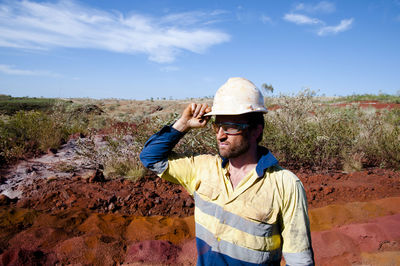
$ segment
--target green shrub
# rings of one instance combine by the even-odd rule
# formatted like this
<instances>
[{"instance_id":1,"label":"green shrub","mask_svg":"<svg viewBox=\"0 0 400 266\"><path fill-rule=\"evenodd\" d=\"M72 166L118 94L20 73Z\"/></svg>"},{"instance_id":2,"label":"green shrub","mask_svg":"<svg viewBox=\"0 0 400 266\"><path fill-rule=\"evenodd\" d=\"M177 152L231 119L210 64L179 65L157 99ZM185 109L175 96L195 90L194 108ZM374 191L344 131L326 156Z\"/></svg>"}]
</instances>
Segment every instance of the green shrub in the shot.
<instances>
[{"instance_id":1,"label":"green shrub","mask_svg":"<svg viewBox=\"0 0 400 266\"><path fill-rule=\"evenodd\" d=\"M19 111L13 115L1 120L0 121L0 164L10 163L15 160L24 158L45 152L50 148L58 149L61 144L65 142L69 135L78 132L86 133L89 119L86 114L78 115L65 109L69 107L64 103L60 102L54 104L50 113L46 113L39 111Z\"/></svg>"},{"instance_id":2,"label":"green shrub","mask_svg":"<svg viewBox=\"0 0 400 266\"><path fill-rule=\"evenodd\" d=\"M360 130L361 134L360 134L357 148L363 152L364 158L366 164L372 166L388 167L400 169L400 126L398 123L398 118L393 117L393 112L386 112L364 115L359 124L361 128Z\"/></svg>"},{"instance_id":3,"label":"green shrub","mask_svg":"<svg viewBox=\"0 0 400 266\"><path fill-rule=\"evenodd\" d=\"M362 110L356 105L340 108L336 108L318 104L314 99L314 94L309 91L304 91L295 97L283 96L279 98L279 109L270 112L266 117L264 136L262 143L272 150L282 162L298 167L331 168L342 168L358 170L363 166L376 166L400 168L400 163L399 110L381 111Z\"/></svg>"},{"instance_id":4,"label":"green shrub","mask_svg":"<svg viewBox=\"0 0 400 266\"><path fill-rule=\"evenodd\" d=\"M26 153L33 153L42 152L49 148L57 148L60 143L60 135L54 122L50 119L48 115L38 111L19 111L6 122L1 122L1 133L0 137L1 141L1 146L3 161L9 161L13 159L19 159L24 157Z\"/></svg>"}]
</instances>

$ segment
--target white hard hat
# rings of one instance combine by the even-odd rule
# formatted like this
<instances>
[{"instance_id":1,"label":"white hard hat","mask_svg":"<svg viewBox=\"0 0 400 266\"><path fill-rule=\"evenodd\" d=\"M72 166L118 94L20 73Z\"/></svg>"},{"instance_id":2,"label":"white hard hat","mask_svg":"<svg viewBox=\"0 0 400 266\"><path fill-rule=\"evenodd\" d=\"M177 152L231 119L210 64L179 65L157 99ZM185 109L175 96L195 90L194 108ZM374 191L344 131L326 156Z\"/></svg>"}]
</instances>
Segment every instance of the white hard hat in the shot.
<instances>
[{"instance_id":1,"label":"white hard hat","mask_svg":"<svg viewBox=\"0 0 400 266\"><path fill-rule=\"evenodd\" d=\"M212 111L205 115L236 115L254 112L258 112L267 113L268 111L264 104L264 100L263 96L260 91L253 83L246 79L238 77L229 78L227 82L220 87L215 94L213 102Z\"/></svg>"}]
</instances>

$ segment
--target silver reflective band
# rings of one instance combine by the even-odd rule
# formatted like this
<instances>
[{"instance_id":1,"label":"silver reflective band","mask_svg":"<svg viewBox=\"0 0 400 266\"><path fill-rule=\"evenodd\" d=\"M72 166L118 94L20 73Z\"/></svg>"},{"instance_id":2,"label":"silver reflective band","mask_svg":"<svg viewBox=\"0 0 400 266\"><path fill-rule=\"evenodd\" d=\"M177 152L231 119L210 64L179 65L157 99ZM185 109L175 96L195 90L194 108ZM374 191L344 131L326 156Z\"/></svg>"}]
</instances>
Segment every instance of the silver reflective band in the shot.
<instances>
[{"instance_id":1,"label":"silver reflective band","mask_svg":"<svg viewBox=\"0 0 400 266\"><path fill-rule=\"evenodd\" d=\"M222 240L216 239L215 236L202 226L196 222L196 237L204 241L210 246L212 251L231 257L235 259L250 263L259 264L264 264L269 262L278 261L281 259L281 248L267 251L262 251L254 250L239 246L235 244Z\"/></svg>"},{"instance_id":2,"label":"silver reflective band","mask_svg":"<svg viewBox=\"0 0 400 266\"><path fill-rule=\"evenodd\" d=\"M196 207L203 212L216 218L221 222L225 220L226 224L232 227L252 235L256 236L265 237L270 237L279 234L279 228L278 224L257 223L246 219L238 215L225 210L220 206L212 202L204 200L195 192L194 196Z\"/></svg>"}]
</instances>

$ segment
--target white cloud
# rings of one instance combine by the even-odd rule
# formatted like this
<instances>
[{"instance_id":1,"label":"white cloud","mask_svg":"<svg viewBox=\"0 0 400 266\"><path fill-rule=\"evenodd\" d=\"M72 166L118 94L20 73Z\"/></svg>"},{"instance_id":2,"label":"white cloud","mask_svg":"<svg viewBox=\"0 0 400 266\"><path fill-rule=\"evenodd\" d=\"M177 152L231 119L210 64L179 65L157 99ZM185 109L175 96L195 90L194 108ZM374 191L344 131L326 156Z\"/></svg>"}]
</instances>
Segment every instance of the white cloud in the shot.
<instances>
[{"instance_id":1,"label":"white cloud","mask_svg":"<svg viewBox=\"0 0 400 266\"><path fill-rule=\"evenodd\" d=\"M221 16L227 13L227 11L221 10L213 10L215 11L207 12L196 11L171 14L167 15L161 18L162 24L169 24L172 26L187 26L196 25L197 27L201 25L203 26L217 23L222 21Z\"/></svg>"},{"instance_id":2,"label":"white cloud","mask_svg":"<svg viewBox=\"0 0 400 266\"><path fill-rule=\"evenodd\" d=\"M45 76L56 77L60 77L61 75L47 71L39 70L28 70L18 69L11 65L8 65L0 64L0 72L1 72L8 75L30 76Z\"/></svg>"},{"instance_id":3,"label":"white cloud","mask_svg":"<svg viewBox=\"0 0 400 266\"><path fill-rule=\"evenodd\" d=\"M319 35L321 36L331 34L337 34L337 33L345 31L351 28L351 26L354 20L353 18L349 19L344 19L336 26L326 26L319 29L318 34Z\"/></svg>"},{"instance_id":4,"label":"white cloud","mask_svg":"<svg viewBox=\"0 0 400 266\"><path fill-rule=\"evenodd\" d=\"M154 17L146 15L134 14L127 16L114 12L107 12L83 6L71 1L59 1L55 3L49 2L11 1L0 5L0 46L17 48L40 49L46 50L58 47L73 48L91 48L130 54L143 53L147 55L150 60L161 63L172 62L181 51L188 51L198 53L202 53L210 47L230 40L230 35L221 31L204 27L217 21L221 11L208 13L202 12L191 12L172 14L161 17Z\"/></svg>"},{"instance_id":5,"label":"white cloud","mask_svg":"<svg viewBox=\"0 0 400 266\"><path fill-rule=\"evenodd\" d=\"M290 14L285 14L283 18L288 21L297 24L301 25L304 24L319 24L324 23L318 19L309 17L305 15L300 14L288 13Z\"/></svg>"},{"instance_id":6,"label":"white cloud","mask_svg":"<svg viewBox=\"0 0 400 266\"><path fill-rule=\"evenodd\" d=\"M320 12L325 13L331 13L335 11L336 9L335 5L333 3L326 1L322 1L314 5L301 3L297 4L294 9L298 11L304 11L310 13L316 13Z\"/></svg>"},{"instance_id":7,"label":"white cloud","mask_svg":"<svg viewBox=\"0 0 400 266\"><path fill-rule=\"evenodd\" d=\"M260 20L263 21L261 22L265 24L268 23L272 23L272 21L271 17L264 15L263 14L260 18Z\"/></svg>"},{"instance_id":8,"label":"white cloud","mask_svg":"<svg viewBox=\"0 0 400 266\"><path fill-rule=\"evenodd\" d=\"M336 34L350 29L352 24L354 20L353 18L349 19L345 19L341 20L339 24L335 26L326 26L326 23L322 20L305 15L297 13L288 13L284 15L283 19L290 22L294 23L298 25L310 25L314 27L314 28L319 27L314 31L320 36L332 34ZM301 3L296 6L296 10L302 10L311 12L312 11L325 10L323 11L327 12L331 10L333 12L334 10L331 3L323 1L318 4L314 6L311 6Z\"/></svg>"}]
</instances>

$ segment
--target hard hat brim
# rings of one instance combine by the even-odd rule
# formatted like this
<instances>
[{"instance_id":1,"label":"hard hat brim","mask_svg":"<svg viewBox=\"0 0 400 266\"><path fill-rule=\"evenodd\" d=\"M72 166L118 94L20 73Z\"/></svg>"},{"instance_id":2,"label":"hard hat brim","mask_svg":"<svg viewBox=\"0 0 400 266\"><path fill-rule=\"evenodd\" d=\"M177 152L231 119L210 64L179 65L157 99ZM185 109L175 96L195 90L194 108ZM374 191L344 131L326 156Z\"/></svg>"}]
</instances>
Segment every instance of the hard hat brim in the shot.
<instances>
[{"instance_id":1,"label":"hard hat brim","mask_svg":"<svg viewBox=\"0 0 400 266\"><path fill-rule=\"evenodd\" d=\"M268 113L268 109L266 108L262 108L264 109L256 110L251 110L244 112L243 111L235 112L212 111L208 113L204 114L204 116L221 115L239 115L243 114L259 112L264 113Z\"/></svg>"}]
</instances>

